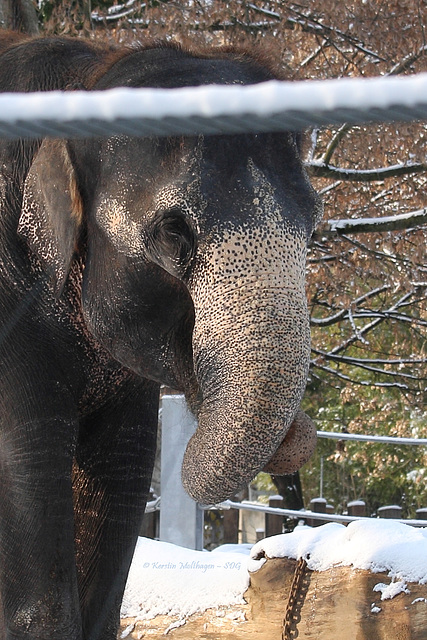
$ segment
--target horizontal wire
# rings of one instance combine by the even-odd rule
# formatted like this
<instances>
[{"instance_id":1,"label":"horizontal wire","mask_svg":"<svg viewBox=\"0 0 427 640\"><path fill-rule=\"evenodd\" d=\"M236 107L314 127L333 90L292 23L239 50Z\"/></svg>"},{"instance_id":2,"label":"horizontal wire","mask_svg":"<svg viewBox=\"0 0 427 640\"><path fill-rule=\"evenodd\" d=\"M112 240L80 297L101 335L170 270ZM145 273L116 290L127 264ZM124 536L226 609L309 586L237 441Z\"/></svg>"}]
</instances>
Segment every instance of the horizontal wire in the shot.
<instances>
[{"instance_id":1,"label":"horizontal wire","mask_svg":"<svg viewBox=\"0 0 427 640\"><path fill-rule=\"evenodd\" d=\"M400 437L382 436L370 435L354 434L333 432L317 431L317 436L321 438L344 440L348 440L370 442L378 442L399 445L420 445L427 446L427 438L410 438Z\"/></svg>"},{"instance_id":2,"label":"horizontal wire","mask_svg":"<svg viewBox=\"0 0 427 640\"><path fill-rule=\"evenodd\" d=\"M270 81L253 85L211 85L170 89L146 88L122 88L103 91L61 91L30 93L0 93L0 137L8 139L50 137L104 137L113 135L154 136L255 133L273 131L295 130L346 123L357 124L373 122L427 120L427 72L410 76L299 81Z\"/></svg>"}]
</instances>

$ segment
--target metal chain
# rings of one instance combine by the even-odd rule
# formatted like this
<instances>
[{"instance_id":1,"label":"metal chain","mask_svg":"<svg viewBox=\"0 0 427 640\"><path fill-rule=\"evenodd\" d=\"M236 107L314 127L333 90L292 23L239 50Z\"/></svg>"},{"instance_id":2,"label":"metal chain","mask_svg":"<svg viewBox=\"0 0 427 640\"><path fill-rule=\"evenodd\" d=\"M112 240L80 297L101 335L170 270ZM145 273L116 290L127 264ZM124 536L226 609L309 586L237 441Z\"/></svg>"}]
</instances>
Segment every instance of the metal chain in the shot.
<instances>
[{"instance_id":1,"label":"metal chain","mask_svg":"<svg viewBox=\"0 0 427 640\"><path fill-rule=\"evenodd\" d=\"M305 558L301 558L297 561L291 586L283 625L282 636L282 640L293 640L298 637L298 633L297 626L301 619L301 610L304 602L308 587L308 581L305 582L307 562Z\"/></svg>"}]
</instances>

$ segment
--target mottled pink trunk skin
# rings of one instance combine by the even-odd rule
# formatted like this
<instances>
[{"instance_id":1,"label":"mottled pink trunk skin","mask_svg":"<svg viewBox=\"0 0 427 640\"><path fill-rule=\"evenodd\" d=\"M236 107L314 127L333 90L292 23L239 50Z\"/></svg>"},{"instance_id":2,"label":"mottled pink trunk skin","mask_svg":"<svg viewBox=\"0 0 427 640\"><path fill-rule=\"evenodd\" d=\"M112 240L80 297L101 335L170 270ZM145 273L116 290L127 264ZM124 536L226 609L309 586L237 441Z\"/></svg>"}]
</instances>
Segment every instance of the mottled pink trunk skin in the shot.
<instances>
[{"instance_id":1,"label":"mottled pink trunk skin","mask_svg":"<svg viewBox=\"0 0 427 640\"><path fill-rule=\"evenodd\" d=\"M305 238L281 225L273 217L263 228L248 235L240 228L203 259L203 276L193 278L192 291L196 317L193 338L195 370L202 392L202 402L197 414L199 425L185 452L182 475L184 487L192 497L202 503L214 503L230 497L251 480L267 463L280 446L298 411L305 388L309 365L310 347L309 321L304 288L305 262ZM294 435L292 449L299 448Z\"/></svg>"}]
</instances>

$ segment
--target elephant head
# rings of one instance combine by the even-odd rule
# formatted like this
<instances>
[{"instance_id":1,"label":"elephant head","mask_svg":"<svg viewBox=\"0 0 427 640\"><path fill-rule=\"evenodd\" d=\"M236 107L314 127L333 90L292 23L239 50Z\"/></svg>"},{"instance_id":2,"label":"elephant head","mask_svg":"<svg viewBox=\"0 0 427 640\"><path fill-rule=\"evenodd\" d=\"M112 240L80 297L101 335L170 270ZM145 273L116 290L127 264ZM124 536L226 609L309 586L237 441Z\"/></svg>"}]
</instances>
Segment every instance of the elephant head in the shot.
<instances>
[{"instance_id":1,"label":"elephant head","mask_svg":"<svg viewBox=\"0 0 427 640\"><path fill-rule=\"evenodd\" d=\"M60 296L76 250L84 264L81 295L84 320L90 332L122 364L143 376L184 391L199 425L186 450L183 463L183 483L190 495L202 502L217 502L234 494L270 461L278 449L276 464L286 473L310 455L314 439L312 426L298 414L308 372L310 347L309 325L305 291L306 246L322 207L303 169L295 136L289 133L224 136L190 136L160 139L121 137L86 141L44 142L27 176L20 231L54 276L56 296ZM119 86L155 86L170 87L201 84L250 84L273 78L270 71L249 57L230 53L200 56L173 47L130 52L107 71L94 87L101 90Z\"/></svg>"}]
</instances>

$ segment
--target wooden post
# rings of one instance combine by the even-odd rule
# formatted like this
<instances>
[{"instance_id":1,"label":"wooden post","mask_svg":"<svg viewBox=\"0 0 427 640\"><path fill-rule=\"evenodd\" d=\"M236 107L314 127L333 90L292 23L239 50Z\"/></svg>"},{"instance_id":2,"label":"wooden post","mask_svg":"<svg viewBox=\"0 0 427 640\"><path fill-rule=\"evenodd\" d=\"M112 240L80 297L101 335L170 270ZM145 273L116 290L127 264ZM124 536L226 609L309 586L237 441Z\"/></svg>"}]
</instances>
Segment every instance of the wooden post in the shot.
<instances>
[{"instance_id":1,"label":"wooden post","mask_svg":"<svg viewBox=\"0 0 427 640\"><path fill-rule=\"evenodd\" d=\"M378 517L382 518L393 519L402 519L402 507L395 505L388 505L378 508L377 513Z\"/></svg>"},{"instance_id":2,"label":"wooden post","mask_svg":"<svg viewBox=\"0 0 427 640\"><path fill-rule=\"evenodd\" d=\"M360 517L364 517L366 514L366 505L364 501L360 500L356 500L348 503L347 506L348 515L353 516Z\"/></svg>"},{"instance_id":3,"label":"wooden post","mask_svg":"<svg viewBox=\"0 0 427 640\"><path fill-rule=\"evenodd\" d=\"M265 530L260 528L258 529L256 529L256 540L257 542L265 538Z\"/></svg>"},{"instance_id":4,"label":"wooden post","mask_svg":"<svg viewBox=\"0 0 427 640\"><path fill-rule=\"evenodd\" d=\"M320 498L315 498L310 501L310 508L312 512L319 513L326 513L327 502L326 499L318 497ZM326 523L328 521L317 519L311 518L307 518L307 524L313 527L320 526Z\"/></svg>"},{"instance_id":5,"label":"wooden post","mask_svg":"<svg viewBox=\"0 0 427 640\"><path fill-rule=\"evenodd\" d=\"M239 510L231 508L232 509L225 509L223 512L223 544L238 544L239 522ZM231 500L234 502L239 502L238 496L236 496Z\"/></svg>"},{"instance_id":6,"label":"wooden post","mask_svg":"<svg viewBox=\"0 0 427 640\"><path fill-rule=\"evenodd\" d=\"M143 520L139 534L140 536L152 539L156 539L158 536L158 512L152 512L150 513L146 513Z\"/></svg>"},{"instance_id":7,"label":"wooden post","mask_svg":"<svg viewBox=\"0 0 427 640\"><path fill-rule=\"evenodd\" d=\"M139 532L139 536L148 538L153 539L157 539L159 534L159 511L153 511L151 512L146 512L143 519L141 527ZM151 489L147 502L154 501L157 497Z\"/></svg>"},{"instance_id":8,"label":"wooden post","mask_svg":"<svg viewBox=\"0 0 427 640\"><path fill-rule=\"evenodd\" d=\"M283 515L277 515L271 514L265 513L265 533L266 537L277 535L283 533ZM278 495L269 497L269 506L276 508L283 508L283 497Z\"/></svg>"}]
</instances>

